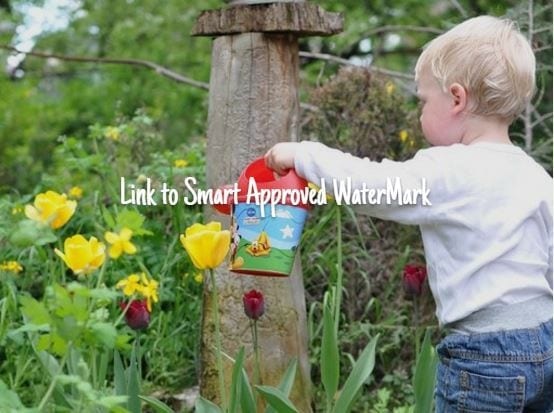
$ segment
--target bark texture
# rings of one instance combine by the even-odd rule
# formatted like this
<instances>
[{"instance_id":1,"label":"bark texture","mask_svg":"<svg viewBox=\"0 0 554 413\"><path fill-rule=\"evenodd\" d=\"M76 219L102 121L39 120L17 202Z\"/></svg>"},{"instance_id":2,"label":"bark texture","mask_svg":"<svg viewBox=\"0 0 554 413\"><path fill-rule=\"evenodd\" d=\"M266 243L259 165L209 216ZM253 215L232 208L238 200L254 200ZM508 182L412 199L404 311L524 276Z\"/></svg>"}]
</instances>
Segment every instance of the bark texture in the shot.
<instances>
[{"instance_id":1,"label":"bark texture","mask_svg":"<svg viewBox=\"0 0 554 413\"><path fill-rule=\"evenodd\" d=\"M245 33L236 35L217 37L213 46L208 119L207 182L210 187L216 187L236 181L244 167L274 144L281 141L296 141L298 133L299 103L297 92L298 78L298 44L295 36L255 33ZM301 412L310 412L310 386L305 299L301 268L297 254L293 272L289 278L260 277L232 274L223 265L216 273L219 294L220 316L224 352L233 358L242 345L246 350L248 371L252 373L254 358L249 321L243 310L242 297L245 292L253 288L263 292L266 300L266 313L258 320L262 384L277 385L291 359L299 360L296 381L291 397ZM215 341L210 290L207 284L204 294L201 361L201 392L207 399L218 400L218 387L214 348ZM229 227L230 219L209 208L206 212L207 218L221 221L224 227ZM227 387L231 380L232 363L228 359L225 366Z\"/></svg>"},{"instance_id":2,"label":"bark texture","mask_svg":"<svg viewBox=\"0 0 554 413\"><path fill-rule=\"evenodd\" d=\"M248 5L237 5L222 9L204 11L199 17L192 31L192 35L221 35L251 32L278 33L294 33L298 36L315 35L325 36L342 32L343 20L342 14L327 12L319 6L303 2L277 2L273 3Z\"/></svg>"}]
</instances>

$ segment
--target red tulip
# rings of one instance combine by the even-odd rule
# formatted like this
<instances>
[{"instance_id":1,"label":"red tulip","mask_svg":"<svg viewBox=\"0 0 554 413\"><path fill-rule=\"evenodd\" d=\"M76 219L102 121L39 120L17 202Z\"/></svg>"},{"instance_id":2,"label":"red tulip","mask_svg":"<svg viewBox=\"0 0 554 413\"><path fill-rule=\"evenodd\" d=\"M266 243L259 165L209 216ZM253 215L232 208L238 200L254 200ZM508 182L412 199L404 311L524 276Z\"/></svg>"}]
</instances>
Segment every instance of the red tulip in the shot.
<instances>
[{"instance_id":1,"label":"red tulip","mask_svg":"<svg viewBox=\"0 0 554 413\"><path fill-rule=\"evenodd\" d=\"M125 318L128 326L135 330L142 330L147 328L149 324L150 320L150 314L147 308L147 300L133 300L129 306L125 314ZM121 302L119 305L122 310L125 310L128 304L127 302Z\"/></svg>"},{"instance_id":2,"label":"red tulip","mask_svg":"<svg viewBox=\"0 0 554 413\"><path fill-rule=\"evenodd\" d=\"M243 295L243 299L244 309L245 313L250 319L257 320L264 314L265 310L264 295L260 292L255 290L251 290Z\"/></svg>"},{"instance_id":3,"label":"red tulip","mask_svg":"<svg viewBox=\"0 0 554 413\"><path fill-rule=\"evenodd\" d=\"M415 297L421 295L423 286L427 273L425 266L421 265L405 265L403 273L403 286L404 290L408 296Z\"/></svg>"}]
</instances>

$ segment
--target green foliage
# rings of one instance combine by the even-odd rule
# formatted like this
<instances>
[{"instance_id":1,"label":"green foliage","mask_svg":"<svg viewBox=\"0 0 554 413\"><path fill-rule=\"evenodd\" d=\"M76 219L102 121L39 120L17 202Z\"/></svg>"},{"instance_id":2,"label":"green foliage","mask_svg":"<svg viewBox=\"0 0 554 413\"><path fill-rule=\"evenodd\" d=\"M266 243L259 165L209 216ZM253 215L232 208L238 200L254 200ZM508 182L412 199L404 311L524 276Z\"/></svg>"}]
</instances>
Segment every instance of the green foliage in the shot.
<instances>
[{"instance_id":1,"label":"green foliage","mask_svg":"<svg viewBox=\"0 0 554 413\"><path fill-rule=\"evenodd\" d=\"M431 339L430 330L427 330L424 337L422 347L417 359L413 383L415 398L415 413L432 413L433 399L434 393L433 391L436 378L438 359L435 348L431 343Z\"/></svg>"},{"instance_id":2,"label":"green foliage","mask_svg":"<svg viewBox=\"0 0 554 413\"><path fill-rule=\"evenodd\" d=\"M207 103L207 92L174 82L139 67L40 59L27 56L22 66L24 78L0 77L0 261L17 260L24 268L19 274L0 270L0 411L139 411L141 405L155 411L169 412L169 406L149 395L155 392L168 397L197 382L201 285L194 281L194 270L181 253L177 234L201 217L201 208L123 207L119 204L119 177L141 189L147 177L158 190L162 182L177 186L185 176L196 176L204 186L204 139ZM422 260L423 250L416 230L357 216L351 209L328 208L313 211L303 239L303 263L309 312L310 354L317 412L341 400L344 409L371 413L429 411L436 360L427 331L414 370L420 331L435 323L429 295L416 305L399 294L401 269L408 262ZM436 35L469 17L480 14L507 15L517 20L525 35L530 34L537 56L537 88L532 111L512 125L512 136L551 172L552 166L552 43L551 4L501 2L489 0L446 2L399 0L364 2L356 0L313 0L322 7L345 14L345 32L328 38L307 37L300 39L301 51L331 53L344 58L410 74L422 46ZM359 68L339 69L336 63L301 58L301 97L316 109L303 111L301 139L316 139L360 156L408 158L423 144L417 120L412 82L404 77L387 78ZM222 7L222 1L170 1L138 0L123 2L84 0L81 11L73 15L68 28L38 35L36 48L61 54L146 59L206 83L209 79L211 39L188 36L200 9ZM52 250L77 232L103 239L105 231L118 231L125 227L132 229L138 254L110 261L99 285L70 273ZM140 336L141 351L129 354L131 334L123 324L114 285L128 274L144 271L160 282L160 299L153 312L149 329ZM73 219L58 231L24 218L23 208L37 193L49 189L67 193L75 185L85 190ZM277 388L256 387L256 391L286 410L297 365L291 365ZM12 14L0 9L0 43L10 44L24 16L14 8L27 0L12 0ZM253 412L254 394L243 369L235 378L236 408ZM196 410L210 412L221 410L201 398ZM343 220L341 237L327 228L336 220ZM175 160L187 160L186 167L176 167ZM281 411L270 403L266 412Z\"/></svg>"}]
</instances>

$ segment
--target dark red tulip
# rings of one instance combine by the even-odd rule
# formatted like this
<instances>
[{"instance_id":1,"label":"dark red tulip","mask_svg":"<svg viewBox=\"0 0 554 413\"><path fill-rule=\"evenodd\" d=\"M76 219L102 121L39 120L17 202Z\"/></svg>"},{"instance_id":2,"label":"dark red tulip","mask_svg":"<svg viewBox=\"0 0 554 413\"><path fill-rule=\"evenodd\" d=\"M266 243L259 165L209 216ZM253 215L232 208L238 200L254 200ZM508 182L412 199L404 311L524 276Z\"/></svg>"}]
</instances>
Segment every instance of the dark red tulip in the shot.
<instances>
[{"instance_id":1,"label":"dark red tulip","mask_svg":"<svg viewBox=\"0 0 554 413\"><path fill-rule=\"evenodd\" d=\"M415 297L420 296L422 292L423 284L425 280L427 273L425 266L421 265L405 265L403 273L403 286L404 290L408 296Z\"/></svg>"},{"instance_id":2,"label":"dark red tulip","mask_svg":"<svg viewBox=\"0 0 554 413\"><path fill-rule=\"evenodd\" d=\"M150 314L147 308L147 300L133 300L129 306L125 314L125 318L128 326L135 330L142 330L147 328L149 324L150 320ZM120 302L120 308L124 311L128 304L127 302Z\"/></svg>"},{"instance_id":3,"label":"dark red tulip","mask_svg":"<svg viewBox=\"0 0 554 413\"><path fill-rule=\"evenodd\" d=\"M257 320L264 314L265 310L264 295L260 292L255 290L251 290L243 295L243 301L245 314L252 320Z\"/></svg>"}]
</instances>

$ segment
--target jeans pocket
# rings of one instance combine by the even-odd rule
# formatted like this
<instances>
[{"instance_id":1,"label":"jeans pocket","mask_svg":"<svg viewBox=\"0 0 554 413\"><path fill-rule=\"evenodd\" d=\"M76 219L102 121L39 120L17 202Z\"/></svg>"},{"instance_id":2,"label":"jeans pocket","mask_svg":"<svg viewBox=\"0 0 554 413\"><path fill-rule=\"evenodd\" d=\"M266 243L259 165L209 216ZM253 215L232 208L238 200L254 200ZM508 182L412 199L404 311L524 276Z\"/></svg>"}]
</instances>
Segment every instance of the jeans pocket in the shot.
<instances>
[{"instance_id":1,"label":"jeans pocket","mask_svg":"<svg viewBox=\"0 0 554 413\"><path fill-rule=\"evenodd\" d=\"M518 413L522 412L525 399L525 377L521 376L513 377L494 377L481 375L462 370L459 374L459 384L458 413Z\"/></svg>"}]
</instances>

